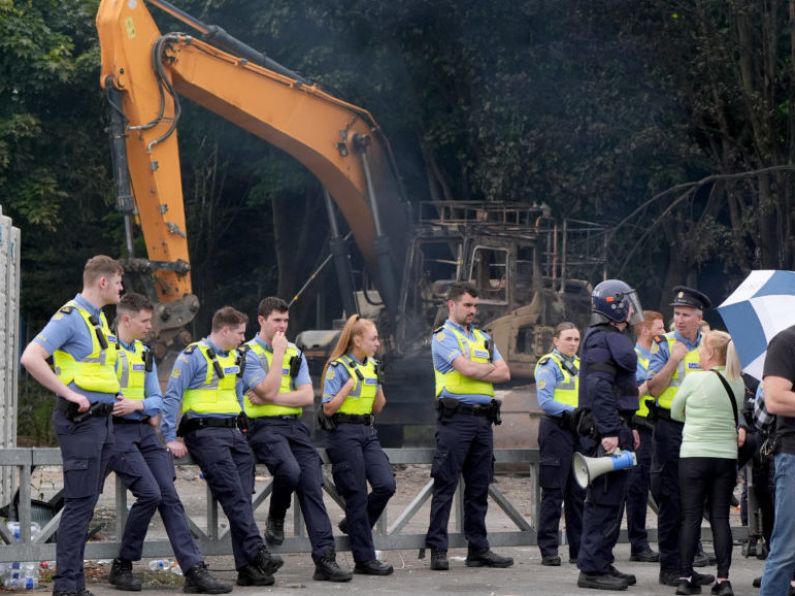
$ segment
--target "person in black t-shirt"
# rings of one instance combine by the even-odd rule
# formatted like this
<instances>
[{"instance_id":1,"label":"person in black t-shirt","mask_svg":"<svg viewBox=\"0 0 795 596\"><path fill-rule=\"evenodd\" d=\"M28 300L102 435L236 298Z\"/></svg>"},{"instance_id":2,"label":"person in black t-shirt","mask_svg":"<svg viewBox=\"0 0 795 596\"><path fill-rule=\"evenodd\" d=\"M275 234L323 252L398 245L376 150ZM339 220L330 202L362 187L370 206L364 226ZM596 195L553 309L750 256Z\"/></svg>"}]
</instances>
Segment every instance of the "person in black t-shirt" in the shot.
<instances>
[{"instance_id":1,"label":"person in black t-shirt","mask_svg":"<svg viewBox=\"0 0 795 596\"><path fill-rule=\"evenodd\" d=\"M775 457L776 478L775 517L769 555L766 561L762 582L760 596L778 596L788 593L791 579L795 570L795 510L790 505L795 497L795 390L795 325L776 335L769 344L763 374L766 410L778 416L777 433L779 444Z\"/></svg>"}]
</instances>

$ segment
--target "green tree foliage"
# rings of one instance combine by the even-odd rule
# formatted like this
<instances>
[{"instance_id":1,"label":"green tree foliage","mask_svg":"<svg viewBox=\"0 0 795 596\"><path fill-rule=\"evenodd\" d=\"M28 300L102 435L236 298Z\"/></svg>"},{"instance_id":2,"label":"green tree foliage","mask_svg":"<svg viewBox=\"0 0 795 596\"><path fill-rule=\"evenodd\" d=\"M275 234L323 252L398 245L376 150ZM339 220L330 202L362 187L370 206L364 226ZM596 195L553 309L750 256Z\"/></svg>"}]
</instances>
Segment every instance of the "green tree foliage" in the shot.
<instances>
[{"instance_id":1,"label":"green tree foliage","mask_svg":"<svg viewBox=\"0 0 795 596\"><path fill-rule=\"evenodd\" d=\"M391 139L410 200L459 199L548 203L554 216L596 220L611 228L609 273L625 275L656 300L664 288L712 268L738 275L753 267L792 267L791 173L766 168L791 164L794 147L792 2L740 0L572 0L568 2L429 0L274 1L262 4L248 0L181 0L180 7L238 37L343 98L370 110ZM39 322L76 289L80 263L93 252L119 253L121 222L115 211L105 132L105 107L97 85L98 53L93 21L97 0L58 3L50 0L0 1L0 181L3 205L23 228L25 243L25 310ZM186 207L196 290L205 305L195 331L203 334L209 312L227 302L251 311L262 293L292 294L326 253L327 232L320 185L293 160L201 109L187 106L180 127ZM163 30L186 29L166 16L159 16ZM749 169L766 171L748 177L726 177ZM702 185L677 186L715 175Z\"/></svg>"}]
</instances>

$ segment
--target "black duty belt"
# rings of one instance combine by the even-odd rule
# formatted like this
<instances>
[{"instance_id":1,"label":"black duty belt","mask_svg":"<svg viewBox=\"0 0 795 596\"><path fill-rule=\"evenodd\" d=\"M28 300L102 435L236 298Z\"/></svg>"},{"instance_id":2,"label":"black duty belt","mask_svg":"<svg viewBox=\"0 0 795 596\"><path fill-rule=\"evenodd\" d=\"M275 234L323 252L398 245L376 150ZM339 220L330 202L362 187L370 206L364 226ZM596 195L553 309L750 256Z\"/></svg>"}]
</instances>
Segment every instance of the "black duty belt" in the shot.
<instances>
[{"instance_id":1,"label":"black duty belt","mask_svg":"<svg viewBox=\"0 0 795 596\"><path fill-rule=\"evenodd\" d=\"M114 416L112 420L114 424L130 425L141 424L145 424L149 422L150 418L146 417L142 419L132 419L121 417Z\"/></svg>"},{"instance_id":2,"label":"black duty belt","mask_svg":"<svg viewBox=\"0 0 795 596\"><path fill-rule=\"evenodd\" d=\"M295 414L291 414L289 415L268 415L257 417L250 418L251 421L280 420L299 420L301 415Z\"/></svg>"},{"instance_id":3,"label":"black duty belt","mask_svg":"<svg viewBox=\"0 0 795 596\"><path fill-rule=\"evenodd\" d=\"M658 419L662 419L671 420L670 410L659 406L657 406L656 412L656 416Z\"/></svg>"},{"instance_id":4,"label":"black duty belt","mask_svg":"<svg viewBox=\"0 0 795 596\"><path fill-rule=\"evenodd\" d=\"M108 403L98 402L91 404L88 410L84 412L78 412L78 405L63 398L59 397L56 403L56 409L65 415L71 422L81 422L92 417L107 417L112 413L113 407L113 403Z\"/></svg>"},{"instance_id":5,"label":"black duty belt","mask_svg":"<svg viewBox=\"0 0 795 596\"><path fill-rule=\"evenodd\" d=\"M238 421L237 417L222 418L206 417L194 417L180 422L179 430L183 435L190 432L204 428L238 428Z\"/></svg>"},{"instance_id":6,"label":"black duty belt","mask_svg":"<svg viewBox=\"0 0 795 596\"><path fill-rule=\"evenodd\" d=\"M455 414L460 414L470 416L481 416L488 417L491 413L492 409L491 406L477 406L459 403L455 411Z\"/></svg>"},{"instance_id":7,"label":"black duty belt","mask_svg":"<svg viewBox=\"0 0 795 596\"><path fill-rule=\"evenodd\" d=\"M562 416L553 416L545 414L544 418L557 426L561 428L566 428Z\"/></svg>"},{"instance_id":8,"label":"black duty belt","mask_svg":"<svg viewBox=\"0 0 795 596\"><path fill-rule=\"evenodd\" d=\"M637 415L632 415L632 424L636 427L643 427L653 429L653 422L646 417Z\"/></svg>"},{"instance_id":9,"label":"black duty belt","mask_svg":"<svg viewBox=\"0 0 795 596\"><path fill-rule=\"evenodd\" d=\"M359 424L372 426L374 421L374 416L370 414L357 415L341 413L338 413L331 416L331 418L335 424Z\"/></svg>"}]
</instances>

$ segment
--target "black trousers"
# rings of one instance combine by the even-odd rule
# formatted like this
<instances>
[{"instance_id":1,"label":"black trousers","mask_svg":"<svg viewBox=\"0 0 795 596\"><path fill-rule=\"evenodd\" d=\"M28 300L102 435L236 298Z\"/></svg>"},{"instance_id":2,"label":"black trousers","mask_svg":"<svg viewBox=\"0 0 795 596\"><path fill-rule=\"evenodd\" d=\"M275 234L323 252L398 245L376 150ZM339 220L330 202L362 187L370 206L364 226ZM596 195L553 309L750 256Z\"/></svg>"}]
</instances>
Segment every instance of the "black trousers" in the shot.
<instances>
[{"instance_id":1,"label":"black trousers","mask_svg":"<svg viewBox=\"0 0 795 596\"><path fill-rule=\"evenodd\" d=\"M737 459L707 458L680 458L679 463L679 483L681 490L682 523L679 536L680 564L680 573L682 577L690 577L693 572L693 562L699 539L701 522L705 500L707 503L718 568L718 577L727 579L731 562L732 538L729 520L732 493L736 483Z\"/></svg>"}]
</instances>

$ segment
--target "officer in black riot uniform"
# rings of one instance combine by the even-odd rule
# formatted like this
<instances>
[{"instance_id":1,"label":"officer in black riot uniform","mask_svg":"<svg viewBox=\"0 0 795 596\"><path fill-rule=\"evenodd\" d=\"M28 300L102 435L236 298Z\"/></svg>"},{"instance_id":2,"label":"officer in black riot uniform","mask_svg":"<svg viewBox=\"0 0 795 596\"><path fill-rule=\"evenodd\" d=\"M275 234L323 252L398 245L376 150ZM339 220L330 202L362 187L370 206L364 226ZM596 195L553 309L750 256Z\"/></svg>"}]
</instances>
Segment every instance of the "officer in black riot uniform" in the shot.
<instances>
[{"instance_id":1,"label":"officer in black riot uniform","mask_svg":"<svg viewBox=\"0 0 795 596\"><path fill-rule=\"evenodd\" d=\"M637 432L630 428L632 417L638 406L638 392L635 380L637 358L632 341L626 333L627 326L641 321L642 312L636 291L622 280L608 280L596 285L592 295L593 320L583 340L581 357L579 406L592 414L593 422L593 433L598 441L594 456L613 455L620 449L625 451L637 448L639 441ZM635 576L622 573L613 566L614 559L612 549L618 540L629 474L629 470L618 470L601 475L589 486L584 509L582 538L577 563L581 572L578 579L578 587L611 590L623 590L637 582Z\"/></svg>"}]
</instances>

